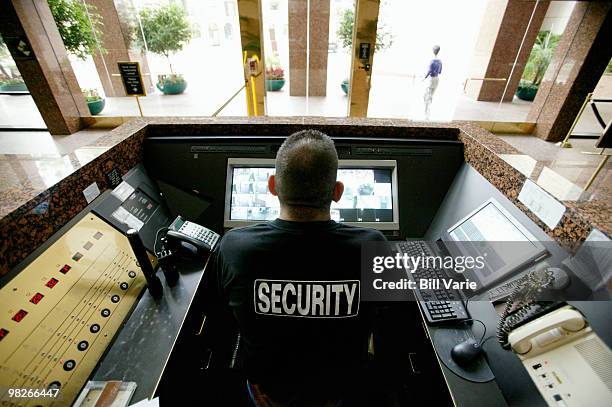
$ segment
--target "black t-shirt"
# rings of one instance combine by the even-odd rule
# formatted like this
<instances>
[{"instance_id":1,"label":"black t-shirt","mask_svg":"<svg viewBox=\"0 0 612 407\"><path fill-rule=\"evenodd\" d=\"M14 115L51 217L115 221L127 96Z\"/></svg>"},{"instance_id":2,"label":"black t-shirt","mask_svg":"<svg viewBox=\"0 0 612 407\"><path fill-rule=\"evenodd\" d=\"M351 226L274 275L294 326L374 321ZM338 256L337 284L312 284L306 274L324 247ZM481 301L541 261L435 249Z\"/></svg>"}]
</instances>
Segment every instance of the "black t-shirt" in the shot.
<instances>
[{"instance_id":1,"label":"black t-shirt","mask_svg":"<svg viewBox=\"0 0 612 407\"><path fill-rule=\"evenodd\" d=\"M367 241L386 241L385 237L379 231L346 225L332 221L308 222L291 222L278 219L271 222L232 230L223 237L216 250L212 269L222 301L229 305L241 331L243 342L243 358L248 379L274 394L300 392L304 389L327 391L334 391L351 382L367 358L367 340L372 329L371 308L367 302L360 303L361 243Z\"/></svg>"}]
</instances>

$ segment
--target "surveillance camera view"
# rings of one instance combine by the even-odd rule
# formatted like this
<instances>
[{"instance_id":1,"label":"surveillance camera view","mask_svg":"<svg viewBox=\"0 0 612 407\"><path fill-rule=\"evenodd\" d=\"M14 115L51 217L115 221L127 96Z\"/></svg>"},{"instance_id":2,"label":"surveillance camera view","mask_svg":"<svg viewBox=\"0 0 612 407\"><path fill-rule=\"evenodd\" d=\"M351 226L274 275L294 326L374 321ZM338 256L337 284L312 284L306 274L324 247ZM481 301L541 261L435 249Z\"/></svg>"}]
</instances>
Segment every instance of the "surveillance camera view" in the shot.
<instances>
[{"instance_id":1,"label":"surveillance camera view","mask_svg":"<svg viewBox=\"0 0 612 407\"><path fill-rule=\"evenodd\" d=\"M344 194L339 202L332 202L331 209L331 215L333 220L341 222L393 222L391 169L339 169L337 179L345 184ZM259 221L274 220L279 216L280 208L278 199L269 192L267 185L268 177L274 174L274 168L248 168L241 167L233 169L230 220L249 221Z\"/></svg>"}]
</instances>

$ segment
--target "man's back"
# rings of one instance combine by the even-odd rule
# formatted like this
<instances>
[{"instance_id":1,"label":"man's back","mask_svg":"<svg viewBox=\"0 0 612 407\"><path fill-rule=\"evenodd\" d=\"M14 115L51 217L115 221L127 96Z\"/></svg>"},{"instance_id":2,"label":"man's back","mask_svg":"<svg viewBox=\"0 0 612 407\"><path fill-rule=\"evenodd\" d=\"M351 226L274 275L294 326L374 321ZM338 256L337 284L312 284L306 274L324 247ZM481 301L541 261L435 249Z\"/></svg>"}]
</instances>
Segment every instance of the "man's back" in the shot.
<instances>
[{"instance_id":1,"label":"man's back","mask_svg":"<svg viewBox=\"0 0 612 407\"><path fill-rule=\"evenodd\" d=\"M376 230L346 226L333 221L293 222L278 219L272 222L235 230L227 233L222 240L216 254L215 271L222 299L229 304L240 327L243 339L245 367L249 381L262 385L272 393L290 393L308 387L339 389L356 374L367 356L367 339L371 330L368 306L359 303L360 257L361 243L365 241L385 241L384 236Z\"/></svg>"}]
</instances>

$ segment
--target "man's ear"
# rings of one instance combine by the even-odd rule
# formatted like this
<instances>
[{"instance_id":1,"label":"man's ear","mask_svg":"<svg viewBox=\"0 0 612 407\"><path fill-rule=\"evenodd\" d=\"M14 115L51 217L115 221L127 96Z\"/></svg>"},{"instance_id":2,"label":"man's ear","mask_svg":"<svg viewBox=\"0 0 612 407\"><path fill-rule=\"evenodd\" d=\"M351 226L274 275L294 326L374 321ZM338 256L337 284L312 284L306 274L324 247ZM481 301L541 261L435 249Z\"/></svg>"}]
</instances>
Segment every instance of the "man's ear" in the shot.
<instances>
[{"instance_id":1,"label":"man's ear","mask_svg":"<svg viewBox=\"0 0 612 407\"><path fill-rule=\"evenodd\" d=\"M344 190L344 184L340 181L336 181L332 197L333 202L338 202L341 198L343 194Z\"/></svg>"},{"instance_id":2,"label":"man's ear","mask_svg":"<svg viewBox=\"0 0 612 407\"><path fill-rule=\"evenodd\" d=\"M268 188L269 190L272 195L277 196L275 181L275 177L274 175L270 175L268 179Z\"/></svg>"}]
</instances>

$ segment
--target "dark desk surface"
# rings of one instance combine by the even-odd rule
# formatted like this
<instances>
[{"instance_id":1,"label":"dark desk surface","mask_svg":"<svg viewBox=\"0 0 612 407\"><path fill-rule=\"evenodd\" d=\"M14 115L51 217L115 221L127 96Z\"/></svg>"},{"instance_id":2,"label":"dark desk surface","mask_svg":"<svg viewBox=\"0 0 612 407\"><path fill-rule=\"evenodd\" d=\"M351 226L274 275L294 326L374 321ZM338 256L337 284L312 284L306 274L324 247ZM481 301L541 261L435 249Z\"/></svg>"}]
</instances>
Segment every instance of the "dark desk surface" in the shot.
<instances>
[{"instance_id":1,"label":"dark desk surface","mask_svg":"<svg viewBox=\"0 0 612 407\"><path fill-rule=\"evenodd\" d=\"M111 380L133 381L138 384L131 401L133 403L153 396L185 319L203 275L205 267L195 265L190 267L182 266L179 281L175 287L168 287L163 274L158 272L163 285L164 293L163 297L157 301L146 291L110 347L99 363L90 380L100 381Z\"/></svg>"},{"instance_id":2,"label":"dark desk surface","mask_svg":"<svg viewBox=\"0 0 612 407\"><path fill-rule=\"evenodd\" d=\"M534 407L541 406L546 407L546 404L528 375L518 357L511 352L503 350L495 339L490 339L484 345L487 361L495 376L493 381L485 383L473 383L458 376L442 364L438 356L438 361L455 405L460 406L507 406ZM600 301L570 301L569 303L583 313L594 330L608 346L612 347L612 327L609 321L612 314L612 302ZM469 311L472 318L481 320L487 327L487 337L496 334L497 321L499 317L491 303L486 301L469 302ZM438 332L445 330L445 327L433 327L425 325L430 339ZM472 328L477 339L482 335L482 327L478 324L473 324Z\"/></svg>"}]
</instances>

